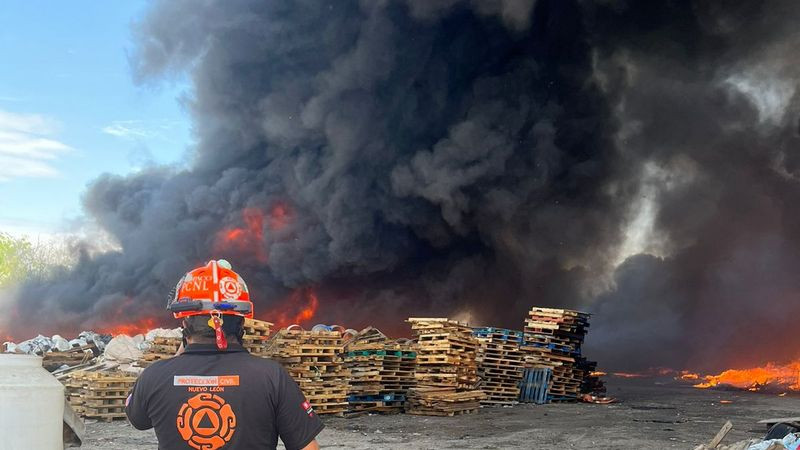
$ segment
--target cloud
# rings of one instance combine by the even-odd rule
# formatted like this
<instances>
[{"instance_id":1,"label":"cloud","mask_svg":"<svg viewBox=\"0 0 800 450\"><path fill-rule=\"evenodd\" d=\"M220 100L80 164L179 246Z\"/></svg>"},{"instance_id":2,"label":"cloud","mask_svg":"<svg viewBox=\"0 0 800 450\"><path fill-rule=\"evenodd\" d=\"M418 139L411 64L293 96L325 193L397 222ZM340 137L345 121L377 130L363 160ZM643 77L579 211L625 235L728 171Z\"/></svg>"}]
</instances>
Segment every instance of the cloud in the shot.
<instances>
[{"instance_id":1,"label":"cloud","mask_svg":"<svg viewBox=\"0 0 800 450\"><path fill-rule=\"evenodd\" d=\"M142 121L134 120L118 120L102 128L103 132L117 137L129 139L148 138L152 137L156 134L145 127Z\"/></svg>"},{"instance_id":2,"label":"cloud","mask_svg":"<svg viewBox=\"0 0 800 450\"><path fill-rule=\"evenodd\" d=\"M8 181L14 178L25 177L50 177L58 175L58 170L51 164L59 157L66 152L73 150L69 146L48 136L56 133L59 127L58 122L45 116L34 114L19 114L0 110L0 182Z\"/></svg>"},{"instance_id":3,"label":"cloud","mask_svg":"<svg viewBox=\"0 0 800 450\"><path fill-rule=\"evenodd\" d=\"M137 140L159 138L157 139L169 140L163 133L175 127L180 122L172 120L153 120L149 121L141 120L115 120L108 125L102 128L103 133L125 139Z\"/></svg>"}]
</instances>

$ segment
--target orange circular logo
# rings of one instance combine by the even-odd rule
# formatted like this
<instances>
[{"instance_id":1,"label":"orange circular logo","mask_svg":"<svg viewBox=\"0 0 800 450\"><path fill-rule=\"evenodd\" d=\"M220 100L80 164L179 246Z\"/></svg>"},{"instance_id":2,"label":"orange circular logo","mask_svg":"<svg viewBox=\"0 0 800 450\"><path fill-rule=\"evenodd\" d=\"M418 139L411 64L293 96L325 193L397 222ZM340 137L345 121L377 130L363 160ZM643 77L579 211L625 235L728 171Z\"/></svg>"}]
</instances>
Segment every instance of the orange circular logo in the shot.
<instances>
[{"instance_id":1,"label":"orange circular logo","mask_svg":"<svg viewBox=\"0 0 800 450\"><path fill-rule=\"evenodd\" d=\"M224 446L233 436L236 425L236 417L230 405L226 403L224 399L218 395L206 393L200 393L189 399L181 406L177 418L177 428L182 438L193 448L200 450L215 450Z\"/></svg>"}]
</instances>

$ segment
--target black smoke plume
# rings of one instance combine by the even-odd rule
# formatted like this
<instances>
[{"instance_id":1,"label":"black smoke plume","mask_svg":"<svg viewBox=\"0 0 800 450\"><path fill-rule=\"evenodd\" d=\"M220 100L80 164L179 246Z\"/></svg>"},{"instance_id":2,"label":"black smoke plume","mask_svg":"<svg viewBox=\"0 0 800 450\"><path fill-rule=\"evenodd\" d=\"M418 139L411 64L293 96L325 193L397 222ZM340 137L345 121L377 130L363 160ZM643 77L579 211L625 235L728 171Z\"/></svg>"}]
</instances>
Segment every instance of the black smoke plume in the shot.
<instances>
[{"instance_id":1,"label":"black smoke plume","mask_svg":"<svg viewBox=\"0 0 800 450\"><path fill-rule=\"evenodd\" d=\"M88 216L117 240L121 250L98 255L85 252L76 268L47 283L21 288L10 330L78 327L164 316L163 300L182 273L210 258L227 257L248 282L261 312L282 306L297 289L314 288L321 301L315 321L402 330L405 316L458 315L475 323L520 328L531 305L577 307L595 312L588 350L603 366L626 369L658 365L704 368L797 356L790 344L800 308L800 243L797 63L799 5L792 1L474 0L230 2L159 0L134 28L137 46L131 57L135 77L146 84L187 73L193 84L185 99L197 137L187 169L157 168L126 176L104 176L92 183L83 199ZM230 229L243 230L247 242L226 245L222 237ZM263 221L247 216L262 211Z\"/></svg>"}]
</instances>

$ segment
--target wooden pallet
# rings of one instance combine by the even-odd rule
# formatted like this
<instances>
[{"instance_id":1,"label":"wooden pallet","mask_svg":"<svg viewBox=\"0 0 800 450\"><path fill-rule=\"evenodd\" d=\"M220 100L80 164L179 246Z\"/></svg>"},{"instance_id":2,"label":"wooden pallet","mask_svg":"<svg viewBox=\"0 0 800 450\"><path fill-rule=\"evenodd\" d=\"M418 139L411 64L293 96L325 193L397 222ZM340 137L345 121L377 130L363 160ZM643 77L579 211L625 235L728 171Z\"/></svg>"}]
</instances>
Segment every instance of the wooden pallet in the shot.
<instances>
[{"instance_id":1,"label":"wooden pallet","mask_svg":"<svg viewBox=\"0 0 800 450\"><path fill-rule=\"evenodd\" d=\"M524 361L528 367L548 367L551 372L548 396L549 401L574 401L584 389L603 389L597 379L587 381L594 366L581 357L581 349L589 324L589 314L573 310L533 307L530 311L525 323L524 334L521 348L525 353Z\"/></svg>"},{"instance_id":2,"label":"wooden pallet","mask_svg":"<svg viewBox=\"0 0 800 450\"><path fill-rule=\"evenodd\" d=\"M273 324L269 322L254 319L246 318L243 326L245 333L243 337L243 345L252 355L263 357L268 357L267 347L267 343Z\"/></svg>"},{"instance_id":3,"label":"wooden pallet","mask_svg":"<svg viewBox=\"0 0 800 450\"><path fill-rule=\"evenodd\" d=\"M405 410L407 414L438 416L452 416L477 412L481 401L485 400L485 394L479 390L458 391L450 388L438 388L425 386L411 389L407 393Z\"/></svg>"},{"instance_id":4,"label":"wooden pallet","mask_svg":"<svg viewBox=\"0 0 800 450\"><path fill-rule=\"evenodd\" d=\"M350 372L346 369L340 356L344 348L342 334L338 331L309 331L280 329L265 342L264 355L277 361L283 365L298 384L309 402L318 414L341 415L347 410Z\"/></svg>"},{"instance_id":5,"label":"wooden pallet","mask_svg":"<svg viewBox=\"0 0 800 450\"><path fill-rule=\"evenodd\" d=\"M524 366L524 352L518 348L524 334L520 331L497 328L477 328L474 333L479 343L477 356L478 368L478 375L481 380L480 388L485 392L487 398L480 403L486 405L512 405L517 402L519 394L519 384Z\"/></svg>"},{"instance_id":6,"label":"wooden pallet","mask_svg":"<svg viewBox=\"0 0 800 450\"><path fill-rule=\"evenodd\" d=\"M141 367L147 367L158 361L174 357L178 350L182 341L180 337L161 337L154 337L148 349L144 352L137 365Z\"/></svg>"},{"instance_id":7,"label":"wooden pallet","mask_svg":"<svg viewBox=\"0 0 800 450\"><path fill-rule=\"evenodd\" d=\"M70 373L63 381L65 385L65 392L69 403L75 412L84 418L108 421L126 418L125 411L125 401L136 380L135 376L127 373L117 372L79 372Z\"/></svg>"},{"instance_id":8,"label":"wooden pallet","mask_svg":"<svg viewBox=\"0 0 800 450\"><path fill-rule=\"evenodd\" d=\"M408 318L412 330L417 336L417 352L415 378L417 386L408 390L405 408L407 413L423 415L454 415L476 410L480 406L480 401L486 398L484 393L475 389L479 382L477 371L478 340L472 335L472 329L463 323L443 318Z\"/></svg>"},{"instance_id":9,"label":"wooden pallet","mask_svg":"<svg viewBox=\"0 0 800 450\"><path fill-rule=\"evenodd\" d=\"M414 378L416 351L413 343L407 342L390 341L382 332L369 326L353 338L345 347L347 351L343 354L345 365L350 372L349 412L370 412L393 413L402 411L405 401L405 395L408 389L416 384Z\"/></svg>"},{"instance_id":10,"label":"wooden pallet","mask_svg":"<svg viewBox=\"0 0 800 450\"><path fill-rule=\"evenodd\" d=\"M100 353L95 344L91 343L80 347L76 347L63 352L59 351L53 351L43 354L42 366L49 371L54 371L64 366L72 367L87 363L95 358L95 355Z\"/></svg>"}]
</instances>

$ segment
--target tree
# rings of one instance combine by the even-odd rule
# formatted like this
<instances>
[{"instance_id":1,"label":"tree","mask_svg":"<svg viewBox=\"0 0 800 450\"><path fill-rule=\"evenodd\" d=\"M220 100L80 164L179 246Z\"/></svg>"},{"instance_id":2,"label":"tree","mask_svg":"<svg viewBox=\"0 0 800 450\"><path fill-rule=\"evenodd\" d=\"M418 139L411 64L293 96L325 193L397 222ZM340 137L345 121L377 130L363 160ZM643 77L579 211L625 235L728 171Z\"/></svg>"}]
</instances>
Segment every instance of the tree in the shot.
<instances>
[{"instance_id":1,"label":"tree","mask_svg":"<svg viewBox=\"0 0 800 450\"><path fill-rule=\"evenodd\" d=\"M27 238L17 238L5 233L0 233L0 287L26 280L47 278L58 267L71 265L72 259L68 251L65 247L54 242L47 243L43 242L32 243Z\"/></svg>"},{"instance_id":2,"label":"tree","mask_svg":"<svg viewBox=\"0 0 800 450\"><path fill-rule=\"evenodd\" d=\"M26 255L31 252L31 244L25 239L18 239L4 233L0 233L0 286L5 286L22 279L26 276L25 265Z\"/></svg>"}]
</instances>

